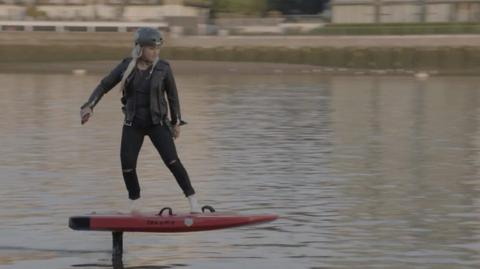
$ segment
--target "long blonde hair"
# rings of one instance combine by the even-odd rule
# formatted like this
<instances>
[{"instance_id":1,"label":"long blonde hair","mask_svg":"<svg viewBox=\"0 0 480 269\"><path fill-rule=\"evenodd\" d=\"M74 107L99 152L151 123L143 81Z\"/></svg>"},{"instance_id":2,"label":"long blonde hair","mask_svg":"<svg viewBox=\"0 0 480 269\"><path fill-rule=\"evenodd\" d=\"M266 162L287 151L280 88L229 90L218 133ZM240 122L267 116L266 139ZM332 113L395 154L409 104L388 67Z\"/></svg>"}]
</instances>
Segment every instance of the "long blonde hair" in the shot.
<instances>
[{"instance_id":1,"label":"long blonde hair","mask_svg":"<svg viewBox=\"0 0 480 269\"><path fill-rule=\"evenodd\" d=\"M124 94L125 94L126 82L126 80L128 77L132 72L136 66L139 58L141 57L143 52L143 48L138 44L136 44L131 53L132 59L123 74L122 79L120 85L120 91ZM154 69L154 68L159 60L159 57L156 57L152 65L149 76L150 75L151 75Z\"/></svg>"}]
</instances>

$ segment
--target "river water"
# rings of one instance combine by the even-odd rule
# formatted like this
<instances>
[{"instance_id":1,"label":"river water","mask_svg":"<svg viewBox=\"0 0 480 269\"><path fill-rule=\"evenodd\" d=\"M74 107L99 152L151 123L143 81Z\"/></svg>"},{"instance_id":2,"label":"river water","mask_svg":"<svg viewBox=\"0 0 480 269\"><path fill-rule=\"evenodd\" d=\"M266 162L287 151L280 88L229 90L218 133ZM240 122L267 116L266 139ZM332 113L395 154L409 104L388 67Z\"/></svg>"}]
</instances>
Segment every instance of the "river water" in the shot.
<instances>
[{"instance_id":1,"label":"river water","mask_svg":"<svg viewBox=\"0 0 480 269\"><path fill-rule=\"evenodd\" d=\"M213 205L219 211L235 211L241 213L277 213L281 218L275 222L254 226L207 232L176 234L127 233L124 239L125 251L122 264L126 268L372 268L392 269L409 268L456 269L479 268L480 257L480 79L472 77L442 77L419 81L412 77L288 75L194 75L178 74L176 78L180 93L183 118L188 122L176 143L180 157L189 173L201 203ZM128 211L127 195L122 178L119 160L119 147L122 124L118 87L114 89L101 100L92 119L84 127L79 124L79 108L101 78L101 74L78 76L59 74L0 74L1 129L0 134L0 268L18 269L39 268L111 268L111 235L107 232L83 232L70 230L67 225L69 216L98 211ZM144 211L153 211L170 205L176 212L188 210L186 199L147 138L139 156L138 171L141 181Z\"/></svg>"}]
</instances>

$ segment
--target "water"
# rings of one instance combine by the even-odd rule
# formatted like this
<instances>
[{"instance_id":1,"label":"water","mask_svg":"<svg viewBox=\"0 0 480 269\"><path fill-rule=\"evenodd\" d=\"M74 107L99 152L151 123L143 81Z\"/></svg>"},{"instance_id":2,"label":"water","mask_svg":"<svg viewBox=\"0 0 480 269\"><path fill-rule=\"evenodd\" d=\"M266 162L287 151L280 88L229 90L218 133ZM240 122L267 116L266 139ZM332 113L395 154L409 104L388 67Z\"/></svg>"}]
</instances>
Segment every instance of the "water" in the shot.
<instances>
[{"instance_id":1,"label":"water","mask_svg":"<svg viewBox=\"0 0 480 269\"><path fill-rule=\"evenodd\" d=\"M282 217L275 222L258 226L199 233L173 234L127 233L124 238L125 250L123 261L124 268L394 268L477 268L480 264L480 105L479 79L470 77L433 78L422 82L409 77L318 77L311 75L240 76L218 75L189 76L178 74L183 118L190 123L184 127L177 145L181 160L187 168L202 204L213 204L218 211L232 210L244 213L277 213ZM68 216L94 211L127 210L128 205L119 162L119 147L122 123L118 89L114 89L101 100L92 119L84 127L79 124L79 108L101 77L97 75L84 76L25 74L0 74L0 120L2 127L0 133L0 268L111 268L111 236L108 232L74 232L67 227ZM150 142L147 138L138 161L145 211L154 211L170 205L177 211L187 211L187 202Z\"/></svg>"}]
</instances>

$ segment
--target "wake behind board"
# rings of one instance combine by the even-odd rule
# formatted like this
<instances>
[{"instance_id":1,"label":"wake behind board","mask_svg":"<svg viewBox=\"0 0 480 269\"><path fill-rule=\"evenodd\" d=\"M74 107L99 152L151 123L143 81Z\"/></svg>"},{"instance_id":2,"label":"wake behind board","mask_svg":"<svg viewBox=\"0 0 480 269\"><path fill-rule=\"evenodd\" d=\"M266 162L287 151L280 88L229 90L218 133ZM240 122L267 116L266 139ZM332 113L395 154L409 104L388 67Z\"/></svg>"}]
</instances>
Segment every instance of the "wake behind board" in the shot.
<instances>
[{"instance_id":1,"label":"wake behind board","mask_svg":"<svg viewBox=\"0 0 480 269\"><path fill-rule=\"evenodd\" d=\"M69 227L74 230L106 231L117 232L146 232L167 233L186 232L203 231L236 227L241 226L257 224L273 221L279 217L277 215L269 214L242 214L214 212L194 214L185 213L173 214L170 208L166 208L157 214L153 213L126 214L118 213L101 214L95 213L79 216L70 217L69 222ZM168 214L161 212L168 209Z\"/></svg>"}]
</instances>

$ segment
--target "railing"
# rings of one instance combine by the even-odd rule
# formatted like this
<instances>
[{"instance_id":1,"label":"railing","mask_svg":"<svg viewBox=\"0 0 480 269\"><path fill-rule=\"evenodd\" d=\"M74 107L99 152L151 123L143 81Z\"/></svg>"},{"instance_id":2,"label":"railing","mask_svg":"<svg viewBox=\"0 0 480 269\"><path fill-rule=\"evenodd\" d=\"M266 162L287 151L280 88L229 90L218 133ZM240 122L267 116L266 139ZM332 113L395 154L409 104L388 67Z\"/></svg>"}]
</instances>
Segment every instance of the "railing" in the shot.
<instances>
[{"instance_id":1,"label":"railing","mask_svg":"<svg viewBox=\"0 0 480 269\"><path fill-rule=\"evenodd\" d=\"M163 3L163 0L131 0L127 1L123 0L99 0L95 1L81 0L0 0L0 4L8 4L23 5L27 4L44 5L79 5L94 4L117 5L158 5Z\"/></svg>"},{"instance_id":2,"label":"railing","mask_svg":"<svg viewBox=\"0 0 480 269\"><path fill-rule=\"evenodd\" d=\"M135 30L140 27L151 27L163 30L168 29L168 24L164 22L109 22L77 21L0 21L0 31L43 31L66 32L130 32Z\"/></svg>"}]
</instances>

